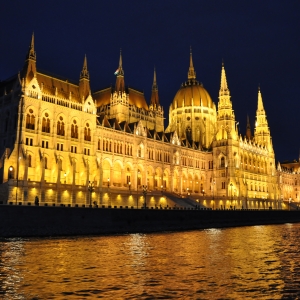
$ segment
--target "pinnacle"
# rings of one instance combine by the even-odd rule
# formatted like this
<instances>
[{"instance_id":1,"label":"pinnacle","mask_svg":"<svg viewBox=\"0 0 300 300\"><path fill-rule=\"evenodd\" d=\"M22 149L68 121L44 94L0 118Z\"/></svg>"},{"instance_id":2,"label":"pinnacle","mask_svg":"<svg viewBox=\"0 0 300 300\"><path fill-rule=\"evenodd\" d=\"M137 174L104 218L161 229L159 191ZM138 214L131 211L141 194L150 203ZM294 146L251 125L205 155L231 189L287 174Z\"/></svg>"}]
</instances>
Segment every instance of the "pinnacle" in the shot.
<instances>
[{"instance_id":1,"label":"pinnacle","mask_svg":"<svg viewBox=\"0 0 300 300\"><path fill-rule=\"evenodd\" d=\"M194 69L192 55L192 49L190 46L190 64L188 74L188 80L192 79L196 79L196 73Z\"/></svg>"}]
</instances>

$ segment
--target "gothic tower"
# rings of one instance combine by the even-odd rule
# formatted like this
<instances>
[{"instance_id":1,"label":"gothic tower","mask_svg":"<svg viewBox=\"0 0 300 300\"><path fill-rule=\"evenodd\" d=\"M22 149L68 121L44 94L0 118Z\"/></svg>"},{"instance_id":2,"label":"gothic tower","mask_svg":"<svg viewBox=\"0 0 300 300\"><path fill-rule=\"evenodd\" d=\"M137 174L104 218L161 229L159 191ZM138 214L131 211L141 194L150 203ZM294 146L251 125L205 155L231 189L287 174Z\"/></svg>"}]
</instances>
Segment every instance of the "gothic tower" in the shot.
<instances>
[{"instance_id":1,"label":"gothic tower","mask_svg":"<svg viewBox=\"0 0 300 300\"><path fill-rule=\"evenodd\" d=\"M34 32L32 35L31 41L28 52L26 56L25 63L21 72L21 78L24 78L25 82L25 84L29 83L36 75L37 70L36 69L36 53L34 49Z\"/></svg>"},{"instance_id":2,"label":"gothic tower","mask_svg":"<svg viewBox=\"0 0 300 300\"><path fill-rule=\"evenodd\" d=\"M84 58L83 66L82 70L80 74L79 87L79 91L80 99L84 102L90 93L90 89L89 74L87 67L87 59L86 54Z\"/></svg>"},{"instance_id":3,"label":"gothic tower","mask_svg":"<svg viewBox=\"0 0 300 300\"><path fill-rule=\"evenodd\" d=\"M219 99L217 115L218 132L217 136L217 140L232 138L237 141L237 132L235 124L235 116L234 111L232 108L232 103L230 99L231 98L230 93L227 82L225 68L222 62L221 79L219 94Z\"/></svg>"},{"instance_id":4,"label":"gothic tower","mask_svg":"<svg viewBox=\"0 0 300 300\"><path fill-rule=\"evenodd\" d=\"M266 114L264 109L262 97L260 89L258 91L258 105L256 113L255 133L254 134L255 141L260 145L265 146L267 147L269 151L272 150L273 152L273 149L271 141L270 131L268 125Z\"/></svg>"},{"instance_id":5,"label":"gothic tower","mask_svg":"<svg viewBox=\"0 0 300 300\"><path fill-rule=\"evenodd\" d=\"M117 77L115 86L115 90L117 93L121 93L125 92L125 88L124 73L122 66L122 51L120 50L119 66L115 73L115 74Z\"/></svg>"}]
</instances>

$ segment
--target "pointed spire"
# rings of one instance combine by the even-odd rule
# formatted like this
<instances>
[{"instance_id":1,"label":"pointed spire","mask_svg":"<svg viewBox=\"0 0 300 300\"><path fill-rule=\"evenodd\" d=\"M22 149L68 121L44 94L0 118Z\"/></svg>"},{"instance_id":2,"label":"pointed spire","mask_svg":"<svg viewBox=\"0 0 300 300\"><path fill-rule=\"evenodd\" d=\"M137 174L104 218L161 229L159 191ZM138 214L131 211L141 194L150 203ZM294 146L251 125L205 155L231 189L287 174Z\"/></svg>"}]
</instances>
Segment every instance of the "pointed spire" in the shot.
<instances>
[{"instance_id":1,"label":"pointed spire","mask_svg":"<svg viewBox=\"0 0 300 300\"><path fill-rule=\"evenodd\" d=\"M29 46L29 48L26 58L27 61L29 59L36 60L36 54L34 50L34 33L32 33L31 42Z\"/></svg>"},{"instance_id":2,"label":"pointed spire","mask_svg":"<svg viewBox=\"0 0 300 300\"><path fill-rule=\"evenodd\" d=\"M91 93L90 88L89 78L89 74L87 66L87 58L85 54L82 71L80 72L79 87L79 91L80 99L82 99L84 101L90 94Z\"/></svg>"},{"instance_id":3,"label":"pointed spire","mask_svg":"<svg viewBox=\"0 0 300 300\"><path fill-rule=\"evenodd\" d=\"M225 69L223 60L222 62L221 79L220 89L219 94L220 96L229 95L230 93L230 91L229 91L227 82Z\"/></svg>"},{"instance_id":4,"label":"pointed spire","mask_svg":"<svg viewBox=\"0 0 300 300\"><path fill-rule=\"evenodd\" d=\"M120 47L120 54L119 63L118 74L116 75L120 75L124 76L124 72L122 66L122 50Z\"/></svg>"},{"instance_id":5,"label":"pointed spire","mask_svg":"<svg viewBox=\"0 0 300 300\"><path fill-rule=\"evenodd\" d=\"M30 82L32 79L32 78L36 76L36 54L34 48L34 34L33 32L31 39L31 40L28 51L26 56L25 63L22 70L20 74L22 79L24 78L25 79L24 83L26 84Z\"/></svg>"},{"instance_id":6,"label":"pointed spire","mask_svg":"<svg viewBox=\"0 0 300 300\"><path fill-rule=\"evenodd\" d=\"M80 74L80 79L83 79L84 78L89 80L89 73L87 67L87 59L86 54L84 58L83 66L82 70Z\"/></svg>"},{"instance_id":7,"label":"pointed spire","mask_svg":"<svg viewBox=\"0 0 300 300\"><path fill-rule=\"evenodd\" d=\"M264 111L263 101L262 100L262 94L261 96L260 86L258 89L258 111Z\"/></svg>"},{"instance_id":8,"label":"pointed spire","mask_svg":"<svg viewBox=\"0 0 300 300\"><path fill-rule=\"evenodd\" d=\"M160 105L159 103L158 88L156 78L156 70L154 67L154 73L152 89L151 99L150 104L155 108L156 108Z\"/></svg>"},{"instance_id":9,"label":"pointed spire","mask_svg":"<svg viewBox=\"0 0 300 300\"><path fill-rule=\"evenodd\" d=\"M192 47L190 47L190 64L188 74L188 80L192 80L190 79L195 80L196 78L196 73L194 69L192 55Z\"/></svg>"},{"instance_id":10,"label":"pointed spire","mask_svg":"<svg viewBox=\"0 0 300 300\"><path fill-rule=\"evenodd\" d=\"M115 73L115 74L117 77L115 87L115 91L118 92L124 92L125 90L124 73L122 66L122 50L120 49L119 67L118 68Z\"/></svg>"},{"instance_id":11,"label":"pointed spire","mask_svg":"<svg viewBox=\"0 0 300 300\"><path fill-rule=\"evenodd\" d=\"M157 89L158 89L157 83L156 80L156 70L154 66L154 74L153 81L152 90Z\"/></svg>"},{"instance_id":12,"label":"pointed spire","mask_svg":"<svg viewBox=\"0 0 300 300\"><path fill-rule=\"evenodd\" d=\"M249 141L252 137L250 122L249 117L247 114L247 120L246 133L246 137Z\"/></svg>"}]
</instances>

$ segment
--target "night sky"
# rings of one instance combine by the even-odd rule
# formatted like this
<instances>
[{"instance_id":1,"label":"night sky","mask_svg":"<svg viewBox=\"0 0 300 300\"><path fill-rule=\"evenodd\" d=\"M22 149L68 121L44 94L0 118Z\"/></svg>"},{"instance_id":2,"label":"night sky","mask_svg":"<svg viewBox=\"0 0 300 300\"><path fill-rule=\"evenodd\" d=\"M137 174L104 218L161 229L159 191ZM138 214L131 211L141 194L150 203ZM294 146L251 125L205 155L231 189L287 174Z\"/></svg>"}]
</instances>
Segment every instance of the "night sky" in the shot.
<instances>
[{"instance_id":1,"label":"night sky","mask_svg":"<svg viewBox=\"0 0 300 300\"><path fill-rule=\"evenodd\" d=\"M300 69L300 1L255 1L186 1L152 0L148 1L112 0L79 1L75 0L45 1L12 1L1 2L1 12L0 39L1 43L0 68L0 80L4 80L17 72L22 68L33 31L34 33L38 68L66 78L78 81L85 53L87 56L92 90L103 88L115 83L114 72L118 66L120 47L122 51L126 85L144 91L148 103L150 99L154 65L156 69L160 100L165 109L165 117L168 118L169 106L181 84L187 79L190 46L192 46L194 66L197 73L197 78L209 92L213 100L217 105L222 61L224 61L228 82L236 118L240 123L240 134L245 135L246 119L248 113L253 130L257 105L257 92L260 85L275 150L276 160L285 160L298 159L300 146L298 133L300 125L298 116L300 105L299 93Z\"/></svg>"}]
</instances>

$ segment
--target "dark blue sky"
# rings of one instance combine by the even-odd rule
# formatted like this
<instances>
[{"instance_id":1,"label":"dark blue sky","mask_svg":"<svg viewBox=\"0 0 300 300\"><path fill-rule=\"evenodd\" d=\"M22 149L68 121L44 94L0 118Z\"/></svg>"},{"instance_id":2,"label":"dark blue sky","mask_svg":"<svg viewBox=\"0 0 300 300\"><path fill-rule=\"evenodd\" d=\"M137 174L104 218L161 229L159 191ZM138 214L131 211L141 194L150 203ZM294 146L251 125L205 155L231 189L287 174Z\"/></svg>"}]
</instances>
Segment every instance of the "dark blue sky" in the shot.
<instances>
[{"instance_id":1,"label":"dark blue sky","mask_svg":"<svg viewBox=\"0 0 300 300\"><path fill-rule=\"evenodd\" d=\"M298 114L300 106L299 92L300 72L300 1L255 1L200 1L153 0L149 1L113 1L79 1L75 0L47 1L16 1L12 0L1 3L0 39L1 43L0 68L0 80L7 78L22 68L32 33L35 32L35 47L37 55L37 67L70 79L78 80L82 66L84 54L87 54L92 90L107 86L115 82L114 72L118 66L119 49L122 48L126 84L144 91L148 102L150 98L154 64L156 68L160 99L168 119L169 106L182 82L186 80L189 63L189 46L193 47L193 58L198 80L202 82L217 105L222 58L224 60L228 83L237 120L240 124L240 131L244 136L247 114L249 114L253 130L257 103L257 90L260 85L275 150L277 160L298 158L300 145L297 133L300 127Z\"/></svg>"}]
</instances>

